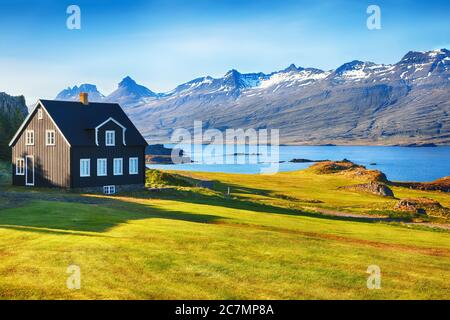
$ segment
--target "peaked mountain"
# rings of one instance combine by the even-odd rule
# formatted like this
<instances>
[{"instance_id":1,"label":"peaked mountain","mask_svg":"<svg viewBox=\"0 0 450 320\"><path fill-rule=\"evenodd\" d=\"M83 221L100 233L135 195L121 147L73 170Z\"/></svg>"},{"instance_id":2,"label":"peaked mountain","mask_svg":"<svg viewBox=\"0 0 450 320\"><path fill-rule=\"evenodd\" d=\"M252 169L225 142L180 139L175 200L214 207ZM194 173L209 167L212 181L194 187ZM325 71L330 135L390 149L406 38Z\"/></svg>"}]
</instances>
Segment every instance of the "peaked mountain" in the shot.
<instances>
[{"instance_id":1,"label":"peaked mountain","mask_svg":"<svg viewBox=\"0 0 450 320\"><path fill-rule=\"evenodd\" d=\"M16 96L18 97L11 96L3 92L0 92L0 159L5 159L10 158L11 154L8 145L9 142L24 119L28 113L28 110L26 105L24 96Z\"/></svg>"},{"instance_id":2,"label":"peaked mountain","mask_svg":"<svg viewBox=\"0 0 450 320\"><path fill-rule=\"evenodd\" d=\"M242 74L235 70L228 71L223 78L216 79L209 77L195 79L153 99L136 104L127 112L149 141L160 142L168 141L174 129L179 128L191 129L195 120L203 120L204 129L211 128L223 129L230 128L280 128L281 143L304 144L396 144L425 143L450 144L450 52L445 49L426 52L408 52L397 64L387 65L355 60L329 71L292 65L283 70L268 74L260 73Z\"/></svg>"},{"instance_id":3,"label":"peaked mountain","mask_svg":"<svg viewBox=\"0 0 450 320\"><path fill-rule=\"evenodd\" d=\"M94 102L100 102L104 99L104 95L102 94L98 91L96 86L91 84L81 84L79 87L75 85L75 86L71 88L69 86L68 88L63 90L57 95L55 99L58 100L68 100L70 101L79 100L79 94L82 92L87 92L89 95L89 99Z\"/></svg>"},{"instance_id":4,"label":"peaked mountain","mask_svg":"<svg viewBox=\"0 0 450 320\"><path fill-rule=\"evenodd\" d=\"M233 68L221 78L201 77L182 84L166 93L155 93L127 77L119 84L119 88L104 100L119 102L147 139L151 142L168 142L173 131L178 128L192 129L194 120L203 120L204 129L249 128L276 128L280 130L280 142L294 144L398 144L425 143L450 144L450 51L446 49L423 52L409 52L397 63L389 65L357 60L346 63L335 69L326 71L314 68L297 67L293 63L285 69L268 74L262 73L241 73Z\"/></svg>"},{"instance_id":5,"label":"peaked mountain","mask_svg":"<svg viewBox=\"0 0 450 320\"><path fill-rule=\"evenodd\" d=\"M105 101L112 102L116 102L122 105L132 106L131 105L145 101L146 98L153 98L159 96L144 86L137 84L131 77L127 76L118 84L118 88L113 92L105 98Z\"/></svg>"}]
</instances>

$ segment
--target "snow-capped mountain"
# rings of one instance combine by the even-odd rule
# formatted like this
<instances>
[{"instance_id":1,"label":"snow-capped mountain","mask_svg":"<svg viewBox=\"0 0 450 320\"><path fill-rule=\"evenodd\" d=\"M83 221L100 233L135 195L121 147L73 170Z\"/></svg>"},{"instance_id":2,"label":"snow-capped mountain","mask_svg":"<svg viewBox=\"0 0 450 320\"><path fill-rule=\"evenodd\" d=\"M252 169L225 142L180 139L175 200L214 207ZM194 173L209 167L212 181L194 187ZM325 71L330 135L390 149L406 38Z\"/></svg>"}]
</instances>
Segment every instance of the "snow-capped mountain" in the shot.
<instances>
[{"instance_id":1,"label":"snow-capped mountain","mask_svg":"<svg viewBox=\"0 0 450 320\"><path fill-rule=\"evenodd\" d=\"M191 128L195 120L202 120L205 128L279 128L282 143L300 143L311 144L334 143L389 144L423 142L450 143L450 51L443 49L426 52L409 52L396 64L388 65L356 60L342 65L334 70L325 71L320 69L299 67L292 64L285 69L268 74L262 73L241 73L234 69L229 71L221 78L201 77L182 84L169 92L155 93L144 87L142 94L137 94L136 83L128 77L123 80L116 91L105 100L119 102L149 141L167 142L175 128Z\"/></svg>"},{"instance_id":2,"label":"snow-capped mountain","mask_svg":"<svg viewBox=\"0 0 450 320\"><path fill-rule=\"evenodd\" d=\"M58 100L79 100L79 94L82 92L87 92L89 95L89 99L94 102L99 102L103 100L105 96L98 91L96 86L91 84L82 84L79 86L75 86L71 88L69 86L68 88L63 90L57 95L55 99Z\"/></svg>"},{"instance_id":3,"label":"snow-capped mountain","mask_svg":"<svg viewBox=\"0 0 450 320\"><path fill-rule=\"evenodd\" d=\"M144 86L137 84L131 77L127 76L118 84L118 88L113 92L105 98L105 101L112 102L116 102L122 105L130 106L143 101L146 101L147 98L154 98L158 96L158 95L149 89Z\"/></svg>"},{"instance_id":4,"label":"snow-capped mountain","mask_svg":"<svg viewBox=\"0 0 450 320\"><path fill-rule=\"evenodd\" d=\"M62 90L55 98L57 100L64 100L75 101L79 100L79 96L80 92L87 92L89 95L89 100L95 102L116 102L125 106L131 106L135 104L144 102L146 98L153 98L159 96L146 87L136 83L131 77L127 76L118 84L118 88L113 92L107 96L105 96L98 91L96 86L91 84L83 84Z\"/></svg>"}]
</instances>

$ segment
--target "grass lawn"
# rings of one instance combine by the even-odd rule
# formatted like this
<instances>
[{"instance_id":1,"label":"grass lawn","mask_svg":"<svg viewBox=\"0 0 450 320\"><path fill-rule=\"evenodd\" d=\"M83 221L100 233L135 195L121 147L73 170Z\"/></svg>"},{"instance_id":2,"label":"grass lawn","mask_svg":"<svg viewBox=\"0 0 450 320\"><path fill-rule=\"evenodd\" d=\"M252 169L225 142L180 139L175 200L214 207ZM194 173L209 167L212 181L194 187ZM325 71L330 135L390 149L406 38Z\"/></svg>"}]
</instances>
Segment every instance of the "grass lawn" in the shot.
<instances>
[{"instance_id":1,"label":"grass lawn","mask_svg":"<svg viewBox=\"0 0 450 320\"><path fill-rule=\"evenodd\" d=\"M192 177L215 180L218 192L197 188L181 187L153 193L144 192L112 197L89 195L74 195L63 193L59 201L47 199L45 190L40 197L14 205L0 206L0 299L292 299L448 299L450 286L450 232L418 229L384 223L355 221L345 218L333 218L307 212L302 207L319 207L360 212L389 209L394 200L339 190L335 186L355 182L335 175L318 175L303 171L272 176L189 173ZM73 263L81 268L81 290L71 290L66 287L67 267ZM368 265L378 265L381 269L381 290L369 290L366 285ZM437 199L444 205L450 205L449 195L436 192L418 192ZM407 196L418 191L399 188L394 191ZM227 197L222 194L231 185L232 197ZM84 201L72 201L75 196Z\"/></svg>"}]
</instances>

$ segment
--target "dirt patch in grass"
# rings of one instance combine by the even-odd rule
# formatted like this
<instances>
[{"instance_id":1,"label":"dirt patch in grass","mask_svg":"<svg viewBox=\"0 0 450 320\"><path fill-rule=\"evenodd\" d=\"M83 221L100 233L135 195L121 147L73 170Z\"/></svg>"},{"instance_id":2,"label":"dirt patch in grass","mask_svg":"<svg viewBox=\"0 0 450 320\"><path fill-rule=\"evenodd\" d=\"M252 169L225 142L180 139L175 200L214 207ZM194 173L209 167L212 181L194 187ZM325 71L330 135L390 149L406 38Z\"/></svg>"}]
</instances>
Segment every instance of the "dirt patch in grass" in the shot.
<instances>
[{"instance_id":1,"label":"dirt patch in grass","mask_svg":"<svg viewBox=\"0 0 450 320\"><path fill-rule=\"evenodd\" d=\"M301 231L297 230L283 228L246 224L237 224L224 221L218 221L214 224L227 225L225 226L257 229L267 231L279 232L292 234L296 234L314 238L331 240L346 243L348 243L382 249L409 252L432 256L450 257L450 250L439 248L427 248L398 244L392 244L354 238L322 233Z\"/></svg>"}]
</instances>

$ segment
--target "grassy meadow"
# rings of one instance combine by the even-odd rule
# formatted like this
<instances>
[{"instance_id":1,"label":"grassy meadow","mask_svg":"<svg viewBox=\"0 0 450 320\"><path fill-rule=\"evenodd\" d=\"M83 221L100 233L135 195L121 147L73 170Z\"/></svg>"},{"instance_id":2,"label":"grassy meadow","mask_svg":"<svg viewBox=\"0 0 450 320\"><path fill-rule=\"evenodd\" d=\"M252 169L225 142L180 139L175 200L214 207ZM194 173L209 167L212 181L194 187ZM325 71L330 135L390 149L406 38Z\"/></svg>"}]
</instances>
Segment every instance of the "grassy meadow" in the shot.
<instances>
[{"instance_id":1,"label":"grassy meadow","mask_svg":"<svg viewBox=\"0 0 450 320\"><path fill-rule=\"evenodd\" d=\"M40 190L31 192L24 188L9 188L7 178L0 189L0 299L448 299L450 290L450 235L449 231L392 223L319 214L320 210L373 214L389 214L397 200L337 188L360 181L355 178L342 175L319 175L309 169L271 176L210 173L165 173L151 179L152 184L166 186L154 192L145 191L114 196L84 195L61 191ZM432 198L450 208L450 195L439 192L424 192L394 187L397 198L419 196ZM81 289L75 290L66 288L67 266L77 264L81 271ZM368 265L378 265L381 269L381 289L369 290L366 285ZM214 180L213 190L188 186L198 180ZM232 194L227 195L228 186Z\"/></svg>"}]
</instances>

